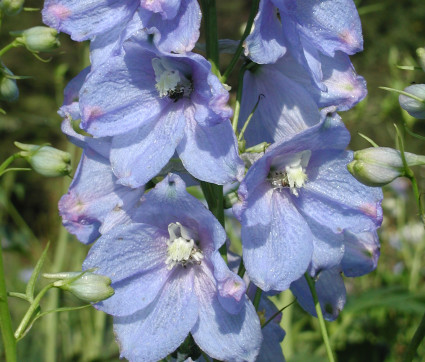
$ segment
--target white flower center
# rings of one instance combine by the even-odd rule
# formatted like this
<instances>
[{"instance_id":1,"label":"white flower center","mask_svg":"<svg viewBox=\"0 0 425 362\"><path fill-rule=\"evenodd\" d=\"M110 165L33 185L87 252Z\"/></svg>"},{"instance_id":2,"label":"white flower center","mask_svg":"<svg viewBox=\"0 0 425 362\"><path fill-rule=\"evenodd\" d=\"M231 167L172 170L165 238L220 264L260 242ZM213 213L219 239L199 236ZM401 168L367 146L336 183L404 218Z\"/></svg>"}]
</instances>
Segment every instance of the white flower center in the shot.
<instances>
[{"instance_id":1,"label":"white flower center","mask_svg":"<svg viewBox=\"0 0 425 362\"><path fill-rule=\"evenodd\" d=\"M179 222L168 224L168 229L170 238L167 242L168 250L168 256L165 262L170 271L174 266L179 265L185 267L189 264L200 264L203 258L203 255L201 251L197 246L195 242L196 234L191 230L183 226Z\"/></svg>"},{"instance_id":2,"label":"white flower center","mask_svg":"<svg viewBox=\"0 0 425 362\"><path fill-rule=\"evenodd\" d=\"M171 64L165 59L154 58L152 60L152 64L155 74L155 79L156 83L155 86L158 91L161 98L168 96L170 98L176 101L186 96L186 97L190 95L193 89L191 81L186 78L179 70L173 69Z\"/></svg>"},{"instance_id":3,"label":"white flower center","mask_svg":"<svg viewBox=\"0 0 425 362\"><path fill-rule=\"evenodd\" d=\"M273 188L278 190L289 187L291 192L296 196L298 196L298 189L304 186L304 185L307 180L306 168L311 156L311 150L307 150L294 154L276 157L273 161L272 166L272 171L270 171L268 178Z\"/></svg>"}]
</instances>

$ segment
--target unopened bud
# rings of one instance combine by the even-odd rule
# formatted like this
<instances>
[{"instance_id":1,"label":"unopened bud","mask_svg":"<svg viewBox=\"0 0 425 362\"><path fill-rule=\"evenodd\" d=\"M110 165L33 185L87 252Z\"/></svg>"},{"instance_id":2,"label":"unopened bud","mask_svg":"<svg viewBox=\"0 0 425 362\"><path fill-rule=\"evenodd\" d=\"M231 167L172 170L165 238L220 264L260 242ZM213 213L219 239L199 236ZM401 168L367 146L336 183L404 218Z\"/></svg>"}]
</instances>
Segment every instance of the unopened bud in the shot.
<instances>
[{"instance_id":1,"label":"unopened bud","mask_svg":"<svg viewBox=\"0 0 425 362\"><path fill-rule=\"evenodd\" d=\"M379 187L387 184L396 178L402 176L404 172L404 167L400 152L400 151L391 148L381 147L373 147L354 152L354 160L346 166L350 172L357 180L366 185ZM406 152L404 154L408 166L425 165L425 156L421 156Z\"/></svg>"},{"instance_id":2,"label":"unopened bud","mask_svg":"<svg viewBox=\"0 0 425 362\"><path fill-rule=\"evenodd\" d=\"M11 79L8 75L14 75L6 68L4 68L0 74L0 100L11 102L17 99L19 95L19 91L15 79Z\"/></svg>"},{"instance_id":3,"label":"unopened bud","mask_svg":"<svg viewBox=\"0 0 425 362\"><path fill-rule=\"evenodd\" d=\"M114 289L110 286L111 282L111 279L103 275L96 274L91 272L64 272L66 273L48 274L43 274L44 278L55 279L60 279L53 283L53 286L70 292L83 301L95 303L106 299L110 297L114 294Z\"/></svg>"},{"instance_id":4,"label":"unopened bud","mask_svg":"<svg viewBox=\"0 0 425 362\"><path fill-rule=\"evenodd\" d=\"M24 0L1 0L0 4L0 8L6 15L11 16L17 15L17 14L21 12L22 9L24 4Z\"/></svg>"},{"instance_id":5,"label":"unopened bud","mask_svg":"<svg viewBox=\"0 0 425 362\"><path fill-rule=\"evenodd\" d=\"M20 155L27 160L35 171L44 176L48 177L52 177L68 175L72 172L72 168L70 164L71 160L71 157L69 153L59 150L49 146L40 146L15 142L15 146L23 150Z\"/></svg>"},{"instance_id":6,"label":"unopened bud","mask_svg":"<svg viewBox=\"0 0 425 362\"><path fill-rule=\"evenodd\" d=\"M419 119L425 119L425 84L414 84L404 89L404 92L408 93L412 96L409 96L402 94L399 97L400 106L405 110L412 116Z\"/></svg>"},{"instance_id":7,"label":"unopened bud","mask_svg":"<svg viewBox=\"0 0 425 362\"><path fill-rule=\"evenodd\" d=\"M11 34L20 35L16 40L22 44L25 45L28 50L34 52L47 52L55 49L61 45L58 38L58 33L55 29L43 26L37 26L32 28L25 30L21 32L15 32Z\"/></svg>"},{"instance_id":8,"label":"unopened bud","mask_svg":"<svg viewBox=\"0 0 425 362\"><path fill-rule=\"evenodd\" d=\"M425 71L425 49L423 46L422 48L418 48L416 51L416 53L418 57L419 63L423 70Z\"/></svg>"}]
</instances>

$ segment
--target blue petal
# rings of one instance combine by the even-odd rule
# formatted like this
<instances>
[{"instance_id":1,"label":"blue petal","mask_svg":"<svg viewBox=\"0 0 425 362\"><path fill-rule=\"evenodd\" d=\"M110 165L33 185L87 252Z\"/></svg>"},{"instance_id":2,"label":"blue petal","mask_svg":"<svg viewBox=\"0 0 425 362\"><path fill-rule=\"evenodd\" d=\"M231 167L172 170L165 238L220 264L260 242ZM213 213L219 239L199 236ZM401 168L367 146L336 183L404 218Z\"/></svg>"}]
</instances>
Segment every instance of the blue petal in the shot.
<instances>
[{"instance_id":1,"label":"blue petal","mask_svg":"<svg viewBox=\"0 0 425 362\"><path fill-rule=\"evenodd\" d=\"M143 188L134 190L116 184L116 179L113 174L108 160L103 157L90 148L86 148L83 153L80 163L70 187L68 193L62 197L59 203L59 211L63 219L64 226L72 233L76 235L79 240L84 243L90 243L100 236L99 229L105 221L108 214L116 208L125 209L129 208L137 203L143 193Z\"/></svg>"},{"instance_id":2,"label":"blue petal","mask_svg":"<svg viewBox=\"0 0 425 362\"><path fill-rule=\"evenodd\" d=\"M198 316L198 298L193 291L193 268L185 269L176 269L154 301L149 306L130 316L114 318L114 330L121 349L121 356L131 361L150 361L155 362L164 358L175 350L185 339L195 324Z\"/></svg>"},{"instance_id":3,"label":"blue petal","mask_svg":"<svg viewBox=\"0 0 425 362\"><path fill-rule=\"evenodd\" d=\"M224 261L219 252L214 252L210 259L213 265L214 271L214 277L217 282L218 296L217 294L218 299L225 310L232 314L235 314L239 313L243 305L242 300L246 290L246 286L245 283L238 275L231 271Z\"/></svg>"},{"instance_id":4,"label":"blue petal","mask_svg":"<svg viewBox=\"0 0 425 362\"><path fill-rule=\"evenodd\" d=\"M145 195L141 205L134 216L134 220L156 226L160 229L167 230L170 223L174 223L178 221L183 225L192 229L198 233L201 248L204 254L209 254L219 249L224 243L226 239L226 233L218 221L208 209L197 199L186 192L186 185L177 175L169 174L164 180L157 184L155 188Z\"/></svg>"},{"instance_id":5,"label":"blue petal","mask_svg":"<svg viewBox=\"0 0 425 362\"><path fill-rule=\"evenodd\" d=\"M245 133L245 137L248 147L263 142L272 142L283 141L311 126L317 124L320 120L320 113L316 102L303 86L288 78L285 73L282 73L281 68L277 65L263 65L251 72L246 72L244 77L243 90L239 120L239 128L242 128L246 120L253 109L260 96L263 95L255 112ZM291 73L292 69L285 69L286 72ZM291 88L291 92L286 91Z\"/></svg>"},{"instance_id":6,"label":"blue petal","mask_svg":"<svg viewBox=\"0 0 425 362\"><path fill-rule=\"evenodd\" d=\"M164 109L158 119L125 134L113 137L111 153L110 157L112 168L120 183L127 186L134 187L138 187L145 184L151 179L156 176L167 163L173 155L177 146L183 137L184 127L183 103L176 104L172 103Z\"/></svg>"},{"instance_id":7,"label":"blue petal","mask_svg":"<svg viewBox=\"0 0 425 362\"><path fill-rule=\"evenodd\" d=\"M111 29L119 24L127 22L133 15L139 5L139 0L95 0L91 1L61 0L46 0L42 13L43 15L43 22L52 27L60 31L70 34L73 40L78 41L86 40Z\"/></svg>"},{"instance_id":8,"label":"blue petal","mask_svg":"<svg viewBox=\"0 0 425 362\"><path fill-rule=\"evenodd\" d=\"M148 32L154 34L154 41L156 46L163 51L169 53L184 53L190 51L194 48L195 44L199 37L199 31L201 20L201 12L198 4L196 0L182 0L177 14L173 14L164 18L163 13L153 14L148 14L144 15L145 20L144 24Z\"/></svg>"},{"instance_id":9,"label":"blue petal","mask_svg":"<svg viewBox=\"0 0 425 362\"><path fill-rule=\"evenodd\" d=\"M376 269L376 268L380 253L380 249L379 238L376 231L366 232L355 234L347 230L344 233L345 253L341 265L345 276L352 277L362 276Z\"/></svg>"},{"instance_id":10,"label":"blue petal","mask_svg":"<svg viewBox=\"0 0 425 362\"><path fill-rule=\"evenodd\" d=\"M317 280L315 286L322 311L324 318L329 321L333 321L338 317L339 313L344 307L346 299L346 292L343 280L340 274L340 270L337 268L328 270L324 270L317 276ZM302 277L291 285L291 291L296 297L298 302L305 311L316 317L317 315L312 295L307 282L304 277Z\"/></svg>"},{"instance_id":11,"label":"blue petal","mask_svg":"<svg viewBox=\"0 0 425 362\"><path fill-rule=\"evenodd\" d=\"M177 148L177 151L187 171L195 177L200 180L221 185L243 178L244 170L244 165L238 154L237 144L235 136L229 121L225 121L215 126L209 127L200 125L195 121L192 108L185 110L186 121L184 138Z\"/></svg>"},{"instance_id":12,"label":"blue petal","mask_svg":"<svg viewBox=\"0 0 425 362\"><path fill-rule=\"evenodd\" d=\"M360 19L355 5L352 0L317 1L318 0L304 0L297 3L294 14L293 15L299 25L299 30L315 47L329 56L333 56L338 49L350 55L362 50L363 44Z\"/></svg>"},{"instance_id":13,"label":"blue petal","mask_svg":"<svg viewBox=\"0 0 425 362\"><path fill-rule=\"evenodd\" d=\"M345 228L355 232L374 230L382 223L382 210L380 204L382 200L382 190L365 186L357 181L348 171L346 166L352 159L352 152L345 152L340 154L332 152L322 152L317 154L313 153L307 168L308 181L301 190L300 195L295 201L300 212L314 220L319 224L324 225L336 233L341 233Z\"/></svg>"},{"instance_id":14,"label":"blue petal","mask_svg":"<svg viewBox=\"0 0 425 362\"><path fill-rule=\"evenodd\" d=\"M151 62L155 54L144 49L139 43L127 42L126 51L124 55L113 57L91 72L80 92L80 104L82 119L81 128L97 137L122 134L145 124L158 117L167 100L160 99L155 88L155 77Z\"/></svg>"},{"instance_id":15,"label":"blue petal","mask_svg":"<svg viewBox=\"0 0 425 362\"><path fill-rule=\"evenodd\" d=\"M272 190L267 184L258 187L250 194L245 211L242 215L242 231L243 257L245 266L251 281L264 291L275 290L286 290L292 282L304 274L311 260L313 249L312 241L313 237L307 224L293 205L285 191Z\"/></svg>"},{"instance_id":16,"label":"blue petal","mask_svg":"<svg viewBox=\"0 0 425 362\"><path fill-rule=\"evenodd\" d=\"M218 293L214 278L204 262L202 269L198 268L195 278L194 290L199 300L199 317L197 322L191 332L197 345L210 356L213 358L225 361L254 361L259 351L262 339L259 319L253 306L245 294L242 300L243 306L239 313L235 314L231 314L227 312L217 298Z\"/></svg>"},{"instance_id":17,"label":"blue petal","mask_svg":"<svg viewBox=\"0 0 425 362\"><path fill-rule=\"evenodd\" d=\"M245 48L245 54L256 63L261 64L266 64L273 63L285 54L286 49L284 43L281 23L277 15L277 12L275 7L270 0L261 0L258 13L254 20L253 29L250 35L246 38L244 46Z\"/></svg>"},{"instance_id":18,"label":"blue petal","mask_svg":"<svg viewBox=\"0 0 425 362\"><path fill-rule=\"evenodd\" d=\"M97 273L106 275L110 277L113 283L118 282L130 277L145 273L152 269L156 269L161 266L166 267L165 261L167 257L167 246L168 234L164 231L150 225L142 224L131 224L129 225L120 225L101 237L92 247L83 265L84 269L96 268Z\"/></svg>"}]
</instances>

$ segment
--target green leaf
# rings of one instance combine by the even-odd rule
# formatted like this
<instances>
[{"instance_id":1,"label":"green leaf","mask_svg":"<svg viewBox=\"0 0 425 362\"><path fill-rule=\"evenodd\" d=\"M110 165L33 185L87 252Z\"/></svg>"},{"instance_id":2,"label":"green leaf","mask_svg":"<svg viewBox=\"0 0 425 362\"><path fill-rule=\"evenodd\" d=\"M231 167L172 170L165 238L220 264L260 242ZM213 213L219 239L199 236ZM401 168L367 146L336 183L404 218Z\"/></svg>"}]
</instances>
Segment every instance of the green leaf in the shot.
<instances>
[{"instance_id":1,"label":"green leaf","mask_svg":"<svg viewBox=\"0 0 425 362\"><path fill-rule=\"evenodd\" d=\"M50 242L48 242L41 256L36 265L29 281L28 282L26 289L26 294L27 298L31 301L31 304L34 300L34 295L35 285L37 280L39 276L45 260L47 255L47 252L49 248L50 244Z\"/></svg>"}]
</instances>

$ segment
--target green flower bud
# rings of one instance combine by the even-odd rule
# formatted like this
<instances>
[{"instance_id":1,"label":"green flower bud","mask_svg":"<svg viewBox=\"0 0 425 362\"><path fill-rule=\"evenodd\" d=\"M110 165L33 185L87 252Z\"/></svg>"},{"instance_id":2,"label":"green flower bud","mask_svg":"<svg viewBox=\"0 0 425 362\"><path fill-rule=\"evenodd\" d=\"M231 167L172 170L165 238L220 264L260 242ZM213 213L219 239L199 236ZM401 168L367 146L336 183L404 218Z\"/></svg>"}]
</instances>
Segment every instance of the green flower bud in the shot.
<instances>
[{"instance_id":1,"label":"green flower bud","mask_svg":"<svg viewBox=\"0 0 425 362\"><path fill-rule=\"evenodd\" d=\"M405 110L412 116L419 119L425 119L425 84L414 84L404 89L404 92L410 93L411 97L403 94L400 94L399 98L400 106Z\"/></svg>"},{"instance_id":2,"label":"green flower bud","mask_svg":"<svg viewBox=\"0 0 425 362\"><path fill-rule=\"evenodd\" d=\"M32 52L47 52L52 50L60 46L60 43L58 39L58 33L55 29L43 26L37 26L18 33L18 32L13 33L20 35L16 40L22 44L25 45L28 50Z\"/></svg>"},{"instance_id":3,"label":"green flower bud","mask_svg":"<svg viewBox=\"0 0 425 362\"><path fill-rule=\"evenodd\" d=\"M6 75L13 75L13 74L9 69L5 68L3 68L0 74L0 100L11 102L17 99L19 95L19 91L15 79L11 79Z\"/></svg>"},{"instance_id":4,"label":"green flower bud","mask_svg":"<svg viewBox=\"0 0 425 362\"><path fill-rule=\"evenodd\" d=\"M24 0L1 0L0 4L0 8L5 14L9 16L13 16L18 14L20 13L22 9L24 4Z\"/></svg>"},{"instance_id":5,"label":"green flower bud","mask_svg":"<svg viewBox=\"0 0 425 362\"><path fill-rule=\"evenodd\" d=\"M403 162L401 156L400 151L391 148L381 147L373 147L354 152L354 160L346 166L350 172L357 180L366 185L379 187L387 184L396 178L402 176L404 172ZM425 165L425 156L416 155L411 153L405 152L404 154L408 166Z\"/></svg>"},{"instance_id":6,"label":"green flower bud","mask_svg":"<svg viewBox=\"0 0 425 362\"><path fill-rule=\"evenodd\" d=\"M423 70L425 71L425 49L423 46L422 48L418 48L416 51L417 55L419 59L419 63Z\"/></svg>"},{"instance_id":7,"label":"green flower bud","mask_svg":"<svg viewBox=\"0 0 425 362\"><path fill-rule=\"evenodd\" d=\"M27 160L35 171L44 176L48 177L52 177L68 175L72 172L72 168L70 164L71 160L71 157L69 153L59 150L49 146L40 146L15 142L15 146L23 150L20 155Z\"/></svg>"},{"instance_id":8,"label":"green flower bud","mask_svg":"<svg viewBox=\"0 0 425 362\"><path fill-rule=\"evenodd\" d=\"M114 293L114 289L110 286L111 282L111 279L103 275L96 274L91 272L63 272L65 273L49 274L43 274L44 278L56 279L60 279L53 283L53 286L57 287L63 290L68 291L75 295L78 298L84 301L93 303L101 301L111 297Z\"/></svg>"}]
</instances>

